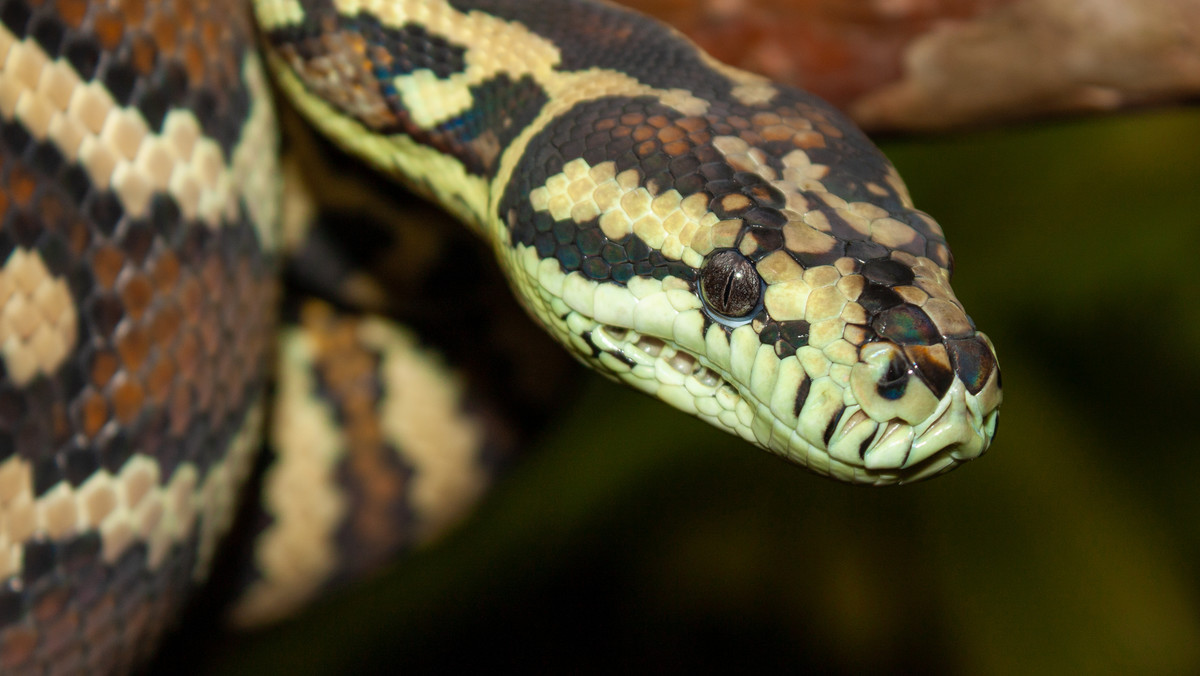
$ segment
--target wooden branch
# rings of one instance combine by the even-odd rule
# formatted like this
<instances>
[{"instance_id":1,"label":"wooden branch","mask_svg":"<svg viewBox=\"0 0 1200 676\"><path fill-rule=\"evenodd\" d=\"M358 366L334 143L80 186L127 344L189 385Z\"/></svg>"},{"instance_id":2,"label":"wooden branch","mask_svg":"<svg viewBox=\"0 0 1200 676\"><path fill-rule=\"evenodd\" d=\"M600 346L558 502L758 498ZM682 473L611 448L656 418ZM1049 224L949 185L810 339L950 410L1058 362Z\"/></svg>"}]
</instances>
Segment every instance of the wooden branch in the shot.
<instances>
[{"instance_id":1,"label":"wooden branch","mask_svg":"<svg viewBox=\"0 0 1200 676\"><path fill-rule=\"evenodd\" d=\"M627 0L629 4L672 23L722 60L799 86L819 94L850 113L867 128L914 131L977 125L1022 118L1116 109L1200 98L1200 0Z\"/></svg>"}]
</instances>

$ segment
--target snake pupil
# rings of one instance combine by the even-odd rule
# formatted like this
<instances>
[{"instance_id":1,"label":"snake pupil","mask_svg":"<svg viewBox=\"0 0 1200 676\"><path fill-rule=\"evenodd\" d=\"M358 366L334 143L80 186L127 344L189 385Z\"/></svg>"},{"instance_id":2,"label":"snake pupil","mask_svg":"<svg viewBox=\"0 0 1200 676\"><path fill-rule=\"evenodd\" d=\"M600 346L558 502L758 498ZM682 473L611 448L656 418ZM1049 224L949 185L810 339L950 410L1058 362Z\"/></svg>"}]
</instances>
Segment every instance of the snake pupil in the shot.
<instances>
[{"instance_id":1,"label":"snake pupil","mask_svg":"<svg viewBox=\"0 0 1200 676\"><path fill-rule=\"evenodd\" d=\"M711 311L723 317L734 318L744 318L753 312L759 304L761 293L761 283L753 264L745 257L736 251L726 249L710 255L705 261L700 274L700 284L702 299Z\"/></svg>"}]
</instances>

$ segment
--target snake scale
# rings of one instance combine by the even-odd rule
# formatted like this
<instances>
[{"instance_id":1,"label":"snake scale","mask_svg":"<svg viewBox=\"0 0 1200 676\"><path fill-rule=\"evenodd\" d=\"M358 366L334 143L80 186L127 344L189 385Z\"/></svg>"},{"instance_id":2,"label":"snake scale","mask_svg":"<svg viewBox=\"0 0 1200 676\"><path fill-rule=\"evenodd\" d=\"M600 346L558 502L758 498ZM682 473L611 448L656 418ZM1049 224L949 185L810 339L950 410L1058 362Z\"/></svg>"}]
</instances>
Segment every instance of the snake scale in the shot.
<instances>
[{"instance_id":1,"label":"snake scale","mask_svg":"<svg viewBox=\"0 0 1200 676\"><path fill-rule=\"evenodd\" d=\"M334 568L334 521L355 509L359 535L388 538L393 523L409 524L422 539L450 519L485 483L473 474L482 428L456 407L460 395L407 330L380 320L342 318L333 305L304 305L278 342L279 269L293 253L281 191L279 145L268 70L288 100L336 143L454 215L487 243L521 304L544 329L586 365L818 473L856 483L887 484L929 477L984 453L994 433L1001 394L995 352L950 290L952 258L939 225L915 207L888 160L843 116L815 97L717 63L669 28L612 4L578 0L259 0L258 27L238 0L2 0L0 6L0 481L0 670L6 673L125 672L143 662L211 565L267 426L279 457L301 457L262 492L273 509L299 509L323 538L318 565L288 567L295 526L263 531L281 545L258 550L259 580L249 585L251 616L294 602L271 575L313 591ZM366 496L342 500L286 483L329 469L335 454L361 447L376 453L346 470Z\"/></svg>"}]
</instances>

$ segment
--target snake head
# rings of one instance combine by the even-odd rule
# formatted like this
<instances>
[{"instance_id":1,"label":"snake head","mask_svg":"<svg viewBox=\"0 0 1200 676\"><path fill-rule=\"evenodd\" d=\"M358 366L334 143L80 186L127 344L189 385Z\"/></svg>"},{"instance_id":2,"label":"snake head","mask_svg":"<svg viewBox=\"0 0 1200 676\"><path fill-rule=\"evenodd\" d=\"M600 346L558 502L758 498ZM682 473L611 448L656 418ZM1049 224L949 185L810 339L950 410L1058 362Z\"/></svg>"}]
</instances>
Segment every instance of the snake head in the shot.
<instances>
[{"instance_id":1,"label":"snake head","mask_svg":"<svg viewBox=\"0 0 1200 676\"><path fill-rule=\"evenodd\" d=\"M500 252L518 259L505 266L534 314L584 361L596 369L821 474L858 483L896 483L932 476L984 452L993 436L1001 397L999 372L990 340L973 325L949 286L951 257L938 223L914 208L894 168L848 120L809 96L777 96L769 113L713 105L705 116L685 116L662 106L622 100L584 105L534 139L501 204L508 238ZM573 119L589 120L587 143L609 143L600 149L573 142ZM538 142L561 143L552 153L533 150Z\"/></svg>"},{"instance_id":2,"label":"snake head","mask_svg":"<svg viewBox=\"0 0 1200 676\"><path fill-rule=\"evenodd\" d=\"M866 262L842 257L832 265L803 268L763 259L756 264L735 248L721 248L707 255L690 282L671 275L660 280L632 278L623 289L587 281L583 275L563 277L562 336L596 369L814 471L847 481L878 484L908 482L933 476L984 453L994 435L1001 398L1000 374L991 341L975 328L947 287L948 272L931 261L900 252Z\"/></svg>"},{"instance_id":3,"label":"snake head","mask_svg":"<svg viewBox=\"0 0 1200 676\"><path fill-rule=\"evenodd\" d=\"M755 433L755 442L818 469L859 481L886 482L927 477L982 454L994 434L1000 400L1000 376L990 339L978 332L949 287L950 270L932 259L899 249L865 261L841 256L829 265L800 266L786 246L753 261L753 249L743 241L740 248L721 248L707 255L699 271L697 289L701 307L714 326L721 326L753 365L737 389L763 419ZM802 216L782 228L798 242L809 228ZM915 212L910 218L927 226L929 234L940 232L929 218ZM791 411L787 405L794 389Z\"/></svg>"},{"instance_id":4,"label":"snake head","mask_svg":"<svg viewBox=\"0 0 1200 676\"><path fill-rule=\"evenodd\" d=\"M1001 385L991 344L973 325L949 287L950 253L938 224L914 208L894 168L851 122L818 98L717 63L669 30L606 3L576 3L576 20L557 23L540 3L497 3L491 10L460 14L451 4L413 21L422 30L410 31L404 2L390 11L395 44L416 43L393 55L382 45L362 45L358 19L331 8L305 10L312 35L340 25L346 37L310 39L305 31L268 30L283 87L330 135L468 222L491 242L517 295L536 318L581 360L602 372L817 472L853 482L891 483L929 476L982 453L994 432Z\"/></svg>"}]
</instances>

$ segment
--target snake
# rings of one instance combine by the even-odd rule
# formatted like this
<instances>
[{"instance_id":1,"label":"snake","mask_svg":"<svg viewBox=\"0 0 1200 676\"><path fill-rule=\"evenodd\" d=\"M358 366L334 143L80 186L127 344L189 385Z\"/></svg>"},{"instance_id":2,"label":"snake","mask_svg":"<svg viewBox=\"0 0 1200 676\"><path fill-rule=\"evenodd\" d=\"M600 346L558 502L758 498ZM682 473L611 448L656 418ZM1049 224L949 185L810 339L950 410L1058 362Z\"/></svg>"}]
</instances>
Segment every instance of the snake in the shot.
<instances>
[{"instance_id":1,"label":"snake","mask_svg":"<svg viewBox=\"0 0 1200 676\"><path fill-rule=\"evenodd\" d=\"M487 481L475 470L487 429L417 334L387 320L351 315L338 302L286 306L280 270L319 279L321 258L300 256L312 231L287 225L298 204L283 193L290 165L282 160L273 88L338 147L461 221L491 254L517 301L544 331L584 365L818 474L853 483L881 485L925 480L983 454L994 436L1002 395L996 352L950 289L953 260L940 225L915 207L895 168L849 119L815 96L719 63L668 26L602 0L256 0L253 9L237 0L5 0L0 9L0 562L0 672L18 674L127 672L144 664L213 564L267 430L281 469L269 470L262 503L297 511L303 527L274 524L260 534L277 543L254 554L262 571L247 585L251 617L308 597L336 569L338 538L426 539L452 520ZM361 492L349 499L294 484L361 448L342 472ZM294 564L289 543L304 530L319 531L318 564ZM444 278L468 275L479 263L451 250ZM401 248L411 255L434 219L419 221ZM617 437L630 432L598 410L589 414ZM470 334L475 345L500 341L499 329ZM351 511L357 520L348 532L332 524ZM461 303L442 294L432 314ZM345 233L332 226L318 243Z\"/></svg>"}]
</instances>

